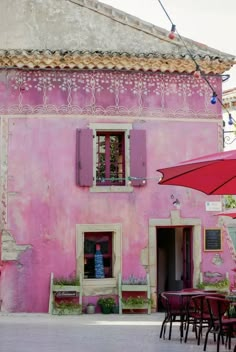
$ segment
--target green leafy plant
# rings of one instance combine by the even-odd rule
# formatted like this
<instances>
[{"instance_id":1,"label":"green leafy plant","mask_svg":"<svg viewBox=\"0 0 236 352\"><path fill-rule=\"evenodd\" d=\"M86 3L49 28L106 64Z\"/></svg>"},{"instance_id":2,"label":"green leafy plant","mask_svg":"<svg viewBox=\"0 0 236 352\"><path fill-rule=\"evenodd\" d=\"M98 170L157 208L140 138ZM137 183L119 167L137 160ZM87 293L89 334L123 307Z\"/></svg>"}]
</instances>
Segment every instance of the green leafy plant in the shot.
<instances>
[{"instance_id":1,"label":"green leafy plant","mask_svg":"<svg viewBox=\"0 0 236 352\"><path fill-rule=\"evenodd\" d=\"M122 302L124 305L131 306L140 306L148 304L152 304L152 300L149 298L139 296L133 297L131 296L127 298L122 298Z\"/></svg>"},{"instance_id":2,"label":"green leafy plant","mask_svg":"<svg viewBox=\"0 0 236 352\"><path fill-rule=\"evenodd\" d=\"M63 314L67 313L69 314L75 311L79 313L83 312L82 311L82 305L76 302L70 301L66 301L60 300L62 301L57 301L53 303L54 308L55 312L58 312L58 314Z\"/></svg>"},{"instance_id":3,"label":"green leafy plant","mask_svg":"<svg viewBox=\"0 0 236 352\"><path fill-rule=\"evenodd\" d=\"M97 302L99 306L107 307L111 308L116 305L115 299L112 297L101 297L97 300L99 301Z\"/></svg>"},{"instance_id":4,"label":"green leafy plant","mask_svg":"<svg viewBox=\"0 0 236 352\"><path fill-rule=\"evenodd\" d=\"M230 306L228 314L230 318L236 318L236 314L235 307L234 306Z\"/></svg>"},{"instance_id":5,"label":"green leafy plant","mask_svg":"<svg viewBox=\"0 0 236 352\"><path fill-rule=\"evenodd\" d=\"M230 195L226 195L225 197L224 195L225 208L228 209L236 208L236 201L235 196Z\"/></svg>"},{"instance_id":6,"label":"green leafy plant","mask_svg":"<svg viewBox=\"0 0 236 352\"><path fill-rule=\"evenodd\" d=\"M63 277L59 277L61 278L55 278L53 279L53 283L54 285L65 286L78 286L80 285L80 281L79 277L67 277L69 278Z\"/></svg>"},{"instance_id":7,"label":"green leafy plant","mask_svg":"<svg viewBox=\"0 0 236 352\"><path fill-rule=\"evenodd\" d=\"M197 288L202 289L206 288L204 287L209 287L221 289L226 288L226 290L229 286L229 281L226 277L226 279L220 280L213 282L206 281L202 282L197 285Z\"/></svg>"}]
</instances>

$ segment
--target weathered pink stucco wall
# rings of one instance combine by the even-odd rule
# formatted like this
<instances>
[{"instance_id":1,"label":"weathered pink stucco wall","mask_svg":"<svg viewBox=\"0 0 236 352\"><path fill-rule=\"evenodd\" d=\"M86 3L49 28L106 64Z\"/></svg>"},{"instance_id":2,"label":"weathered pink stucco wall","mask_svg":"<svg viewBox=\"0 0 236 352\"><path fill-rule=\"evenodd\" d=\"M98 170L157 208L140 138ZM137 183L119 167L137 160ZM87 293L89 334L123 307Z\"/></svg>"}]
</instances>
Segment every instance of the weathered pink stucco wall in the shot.
<instances>
[{"instance_id":1,"label":"weathered pink stucco wall","mask_svg":"<svg viewBox=\"0 0 236 352\"><path fill-rule=\"evenodd\" d=\"M63 276L75 273L76 263L75 247L76 231L76 224L122 223L123 246L122 263L124 277L131 274L144 275L144 270L140 263L140 251L148 245L148 222L150 218L168 218L174 207L171 200L171 194L181 201L181 217L201 218L205 227L216 226L217 219L205 211L206 196L199 192L179 187L165 187L157 185L158 179L157 168L174 164L179 161L213 152L218 150L219 123L221 119L221 106L210 104L211 92L203 80L197 80L190 76L133 73L51 72L41 72L11 72L7 79L3 71L1 75L0 112L9 115L8 166L8 180L7 229L14 238L17 244L27 244L31 247L22 253L18 261L4 263L1 279L1 297L4 303L4 309L12 311L46 312L48 308L49 280L50 272ZM75 145L76 129L88 127L89 122L105 123L112 122L132 123L136 129L145 129L147 138L147 174L149 179L146 186L134 188L134 193L91 193L88 188L77 186L75 182ZM202 269L210 270L210 254L205 253ZM229 250L226 242L223 255L227 264L231 265ZM211 82L217 91L221 91L220 79L212 78ZM206 200L219 200L214 195Z\"/></svg>"}]
</instances>

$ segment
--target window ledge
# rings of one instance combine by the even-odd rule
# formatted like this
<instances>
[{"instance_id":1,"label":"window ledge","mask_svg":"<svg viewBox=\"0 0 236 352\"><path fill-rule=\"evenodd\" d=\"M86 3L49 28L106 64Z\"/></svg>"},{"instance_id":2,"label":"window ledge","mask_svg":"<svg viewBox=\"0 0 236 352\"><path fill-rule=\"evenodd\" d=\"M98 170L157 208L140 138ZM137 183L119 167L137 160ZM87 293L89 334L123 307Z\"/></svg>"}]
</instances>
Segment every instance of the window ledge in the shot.
<instances>
[{"instance_id":1,"label":"window ledge","mask_svg":"<svg viewBox=\"0 0 236 352\"><path fill-rule=\"evenodd\" d=\"M118 193L127 192L133 192L133 187L131 186L92 186L94 187L90 187L90 192L105 193L114 192L112 193L120 192Z\"/></svg>"}]
</instances>

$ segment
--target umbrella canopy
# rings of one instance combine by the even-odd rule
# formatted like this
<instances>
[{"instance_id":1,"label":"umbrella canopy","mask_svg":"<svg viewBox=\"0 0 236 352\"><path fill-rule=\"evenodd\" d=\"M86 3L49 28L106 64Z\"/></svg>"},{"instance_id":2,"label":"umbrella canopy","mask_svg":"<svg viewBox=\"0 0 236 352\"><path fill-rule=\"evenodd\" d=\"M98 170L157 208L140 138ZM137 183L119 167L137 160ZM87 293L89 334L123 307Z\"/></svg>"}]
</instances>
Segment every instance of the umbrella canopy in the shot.
<instances>
[{"instance_id":1,"label":"umbrella canopy","mask_svg":"<svg viewBox=\"0 0 236 352\"><path fill-rule=\"evenodd\" d=\"M228 209L222 212L216 214L214 215L221 216L228 216L234 219L236 219L236 208L232 208L234 209Z\"/></svg>"},{"instance_id":2,"label":"umbrella canopy","mask_svg":"<svg viewBox=\"0 0 236 352\"><path fill-rule=\"evenodd\" d=\"M228 195L236 194L236 149L231 151L223 152L208 155L182 162L174 166L156 170L163 174L163 176L159 183L165 185L177 185L195 189L210 195Z\"/></svg>"}]
</instances>

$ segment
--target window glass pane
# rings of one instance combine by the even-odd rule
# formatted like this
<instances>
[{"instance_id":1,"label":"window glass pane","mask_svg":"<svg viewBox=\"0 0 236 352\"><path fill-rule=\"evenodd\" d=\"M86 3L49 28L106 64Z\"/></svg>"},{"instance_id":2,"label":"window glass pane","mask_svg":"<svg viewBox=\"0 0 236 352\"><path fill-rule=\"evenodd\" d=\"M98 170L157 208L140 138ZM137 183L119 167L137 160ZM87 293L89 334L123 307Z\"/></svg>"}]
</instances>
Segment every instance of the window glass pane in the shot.
<instances>
[{"instance_id":1,"label":"window glass pane","mask_svg":"<svg viewBox=\"0 0 236 352\"><path fill-rule=\"evenodd\" d=\"M110 138L110 174L111 178L115 178L119 180L119 181L123 181L122 178L124 177L123 170L123 142L122 135L111 135Z\"/></svg>"},{"instance_id":2,"label":"window glass pane","mask_svg":"<svg viewBox=\"0 0 236 352\"><path fill-rule=\"evenodd\" d=\"M105 140L105 136L103 135L97 135L96 144L96 178L100 180L105 179Z\"/></svg>"},{"instance_id":3,"label":"window glass pane","mask_svg":"<svg viewBox=\"0 0 236 352\"><path fill-rule=\"evenodd\" d=\"M93 233L85 233L84 236L84 278L96 278L95 261L96 245L99 245L100 251L102 255L102 262L104 273L104 278L112 277L112 232L97 232Z\"/></svg>"},{"instance_id":4,"label":"window glass pane","mask_svg":"<svg viewBox=\"0 0 236 352\"><path fill-rule=\"evenodd\" d=\"M124 132L97 132L96 139L96 178L97 184L106 185L112 184L113 185L125 185L125 157Z\"/></svg>"}]
</instances>

